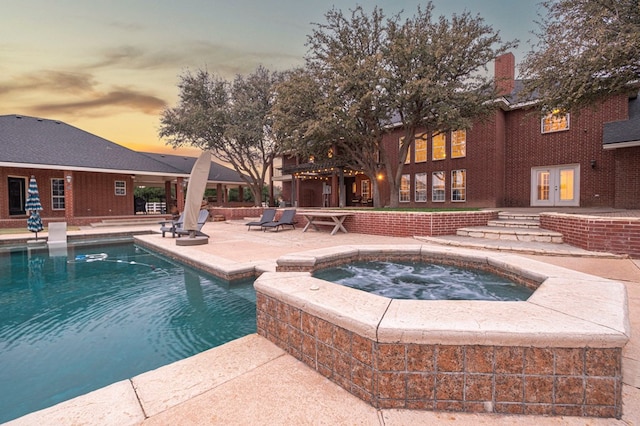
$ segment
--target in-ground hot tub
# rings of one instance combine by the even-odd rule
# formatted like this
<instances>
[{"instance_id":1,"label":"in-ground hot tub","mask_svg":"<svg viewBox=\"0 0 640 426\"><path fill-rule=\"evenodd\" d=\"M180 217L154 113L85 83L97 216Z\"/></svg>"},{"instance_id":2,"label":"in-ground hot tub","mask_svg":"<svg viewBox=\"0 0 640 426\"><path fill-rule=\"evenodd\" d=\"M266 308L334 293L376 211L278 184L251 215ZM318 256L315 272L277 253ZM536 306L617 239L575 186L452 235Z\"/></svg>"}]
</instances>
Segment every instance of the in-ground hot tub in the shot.
<instances>
[{"instance_id":1,"label":"in-ground hot tub","mask_svg":"<svg viewBox=\"0 0 640 426\"><path fill-rule=\"evenodd\" d=\"M342 387L376 407L458 411L610 417L621 417L621 352L628 339L629 327L626 290L623 284L514 255L415 244L400 246L347 246L316 250L280 257L277 272L264 273L256 282L258 332ZM311 271L347 262L391 259L413 260L464 266L490 271L538 288L528 300L515 302L394 300L313 278Z\"/></svg>"}]
</instances>

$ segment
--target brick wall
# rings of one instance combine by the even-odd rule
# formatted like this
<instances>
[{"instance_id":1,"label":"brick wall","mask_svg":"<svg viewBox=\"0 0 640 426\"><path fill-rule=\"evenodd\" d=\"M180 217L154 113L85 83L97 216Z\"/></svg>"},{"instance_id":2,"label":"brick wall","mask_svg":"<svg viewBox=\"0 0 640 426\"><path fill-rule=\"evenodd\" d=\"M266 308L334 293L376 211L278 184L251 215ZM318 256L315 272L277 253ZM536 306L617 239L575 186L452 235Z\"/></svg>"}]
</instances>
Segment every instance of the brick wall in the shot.
<instances>
[{"instance_id":1,"label":"brick wall","mask_svg":"<svg viewBox=\"0 0 640 426\"><path fill-rule=\"evenodd\" d=\"M615 208L630 209L636 209L640 208L640 147L630 148L614 149L615 167Z\"/></svg>"},{"instance_id":2,"label":"brick wall","mask_svg":"<svg viewBox=\"0 0 640 426\"><path fill-rule=\"evenodd\" d=\"M587 250L613 253L618 254L627 254L634 258L640 258L640 218L607 218L588 216L553 213L542 213L540 217L540 224L542 228L562 233L564 242Z\"/></svg>"},{"instance_id":3,"label":"brick wall","mask_svg":"<svg viewBox=\"0 0 640 426\"><path fill-rule=\"evenodd\" d=\"M81 172L75 171L73 175L73 201L65 200L74 204L74 216L78 217L78 225L82 221L81 217L91 217L95 223L95 216L121 216L134 214L133 195L133 181L129 174L112 174ZM52 210L51 179L64 179L65 175L62 171L39 169L7 168L0 168L0 208L0 219L21 220L26 220L27 215L21 216L9 215L7 195L7 180L8 176L25 178L27 186L30 175L35 176L38 186L40 198L43 209L40 216L52 220L65 220L65 210ZM120 196L115 195L115 180L126 182L126 195ZM0 226L9 228L8 221ZM68 184L65 180L65 189Z\"/></svg>"},{"instance_id":4,"label":"brick wall","mask_svg":"<svg viewBox=\"0 0 640 426\"><path fill-rule=\"evenodd\" d=\"M570 129L566 131L542 134L540 117L536 110L518 110L509 112L506 116L506 197L504 206L525 207L530 205L531 183L531 171L532 167L572 164L580 164L580 207L614 206L617 170L613 152L602 149L603 123L626 119L628 115L628 96L614 97L591 109L586 109L577 114L570 114ZM596 160L596 168L591 168L591 160Z\"/></svg>"}]
</instances>

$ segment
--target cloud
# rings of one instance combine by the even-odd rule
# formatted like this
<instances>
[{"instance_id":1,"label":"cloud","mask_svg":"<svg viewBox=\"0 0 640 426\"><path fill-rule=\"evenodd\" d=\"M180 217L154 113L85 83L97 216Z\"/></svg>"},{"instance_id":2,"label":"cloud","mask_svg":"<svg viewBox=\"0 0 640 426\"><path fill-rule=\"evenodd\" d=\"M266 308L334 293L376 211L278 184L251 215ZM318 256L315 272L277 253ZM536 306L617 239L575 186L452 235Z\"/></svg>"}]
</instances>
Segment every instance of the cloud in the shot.
<instances>
[{"instance_id":1,"label":"cloud","mask_svg":"<svg viewBox=\"0 0 640 426\"><path fill-rule=\"evenodd\" d=\"M50 115L54 116L59 114L78 115L91 115L96 114L96 110L111 109L128 109L140 111L146 114L155 115L159 113L167 105L165 101L155 96L150 95L134 90L122 87L117 87L113 90L103 94L96 94L90 97L79 101L71 102L55 102L33 105L30 109L37 113L45 116Z\"/></svg>"},{"instance_id":2,"label":"cloud","mask_svg":"<svg viewBox=\"0 0 640 426\"><path fill-rule=\"evenodd\" d=\"M77 94L92 91L96 84L92 75L84 73L61 71L44 70L40 71L22 74L6 82L0 82L0 95L5 95L14 92L35 91L62 92L73 93Z\"/></svg>"},{"instance_id":3,"label":"cloud","mask_svg":"<svg viewBox=\"0 0 640 426\"><path fill-rule=\"evenodd\" d=\"M223 43L215 43L201 40L197 40L175 45L167 45L160 49L146 49L139 46L126 45L104 49L98 52L98 59L79 67L84 70L93 72L104 69L155 70L172 70L206 66L212 71L225 76L233 76L238 73L246 73L254 71L258 65L263 65L269 68L282 69L301 64L302 60L301 56L275 51L259 51L235 46Z\"/></svg>"}]
</instances>

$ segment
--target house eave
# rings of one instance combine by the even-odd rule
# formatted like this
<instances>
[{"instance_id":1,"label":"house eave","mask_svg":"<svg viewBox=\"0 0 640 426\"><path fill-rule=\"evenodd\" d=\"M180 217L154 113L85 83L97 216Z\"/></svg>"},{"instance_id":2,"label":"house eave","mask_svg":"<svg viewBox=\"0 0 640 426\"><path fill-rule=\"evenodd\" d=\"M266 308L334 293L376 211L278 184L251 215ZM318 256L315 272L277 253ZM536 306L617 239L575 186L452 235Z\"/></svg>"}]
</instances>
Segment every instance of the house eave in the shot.
<instances>
[{"instance_id":1,"label":"house eave","mask_svg":"<svg viewBox=\"0 0 640 426\"><path fill-rule=\"evenodd\" d=\"M115 169L91 168L74 166L58 165L44 164L28 163L0 162L0 167L25 168L55 170L63 170L102 173L119 174L130 174L134 175L139 174L154 176L176 177L188 177L189 174L165 172L145 171L137 170Z\"/></svg>"},{"instance_id":2,"label":"house eave","mask_svg":"<svg viewBox=\"0 0 640 426\"><path fill-rule=\"evenodd\" d=\"M636 147L640 146L640 140L637 140L633 141L619 142L613 143L609 143L603 144L603 149L608 150L626 148L632 147Z\"/></svg>"}]
</instances>

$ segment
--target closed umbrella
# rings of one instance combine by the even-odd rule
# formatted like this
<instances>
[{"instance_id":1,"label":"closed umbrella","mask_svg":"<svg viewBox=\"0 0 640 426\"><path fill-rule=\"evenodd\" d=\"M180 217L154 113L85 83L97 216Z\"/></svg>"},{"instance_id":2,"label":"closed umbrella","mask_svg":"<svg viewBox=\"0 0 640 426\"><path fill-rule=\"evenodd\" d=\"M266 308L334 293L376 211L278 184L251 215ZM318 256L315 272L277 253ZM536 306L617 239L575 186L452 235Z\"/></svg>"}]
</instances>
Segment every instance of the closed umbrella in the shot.
<instances>
[{"instance_id":1,"label":"closed umbrella","mask_svg":"<svg viewBox=\"0 0 640 426\"><path fill-rule=\"evenodd\" d=\"M198 228L198 217L207 183L211 162L211 155L209 151L204 151L199 157L194 164L190 175L188 185L185 203L183 229L189 231L189 238L195 237L195 232Z\"/></svg>"},{"instance_id":2,"label":"closed umbrella","mask_svg":"<svg viewBox=\"0 0 640 426\"><path fill-rule=\"evenodd\" d=\"M39 211L43 210L40 200L37 184L35 177L31 176L28 189L28 196L25 205L25 210L30 212L30 216L27 221L27 226L28 230L36 233L36 241L38 237L37 233L43 230L43 226Z\"/></svg>"}]
</instances>

